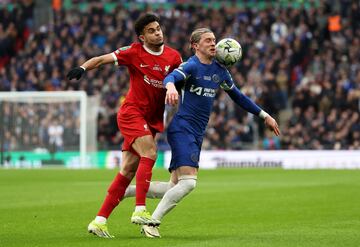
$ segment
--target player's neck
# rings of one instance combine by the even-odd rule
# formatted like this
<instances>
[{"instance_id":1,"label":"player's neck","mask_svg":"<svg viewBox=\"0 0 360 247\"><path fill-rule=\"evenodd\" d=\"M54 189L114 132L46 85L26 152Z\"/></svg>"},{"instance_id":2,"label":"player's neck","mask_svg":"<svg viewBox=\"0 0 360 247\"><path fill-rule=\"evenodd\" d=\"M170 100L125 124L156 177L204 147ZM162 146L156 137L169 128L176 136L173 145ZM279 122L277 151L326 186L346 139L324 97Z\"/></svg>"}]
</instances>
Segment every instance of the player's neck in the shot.
<instances>
[{"instance_id":1,"label":"player's neck","mask_svg":"<svg viewBox=\"0 0 360 247\"><path fill-rule=\"evenodd\" d=\"M203 64L211 64L213 59L211 58L213 57L209 57L204 55L200 53L199 53L194 54L198 57L199 61Z\"/></svg>"},{"instance_id":2,"label":"player's neck","mask_svg":"<svg viewBox=\"0 0 360 247\"><path fill-rule=\"evenodd\" d=\"M157 46L146 44L144 42L143 46L146 51L151 54L156 55L161 55L163 51L164 47L164 45L158 46Z\"/></svg>"}]
</instances>

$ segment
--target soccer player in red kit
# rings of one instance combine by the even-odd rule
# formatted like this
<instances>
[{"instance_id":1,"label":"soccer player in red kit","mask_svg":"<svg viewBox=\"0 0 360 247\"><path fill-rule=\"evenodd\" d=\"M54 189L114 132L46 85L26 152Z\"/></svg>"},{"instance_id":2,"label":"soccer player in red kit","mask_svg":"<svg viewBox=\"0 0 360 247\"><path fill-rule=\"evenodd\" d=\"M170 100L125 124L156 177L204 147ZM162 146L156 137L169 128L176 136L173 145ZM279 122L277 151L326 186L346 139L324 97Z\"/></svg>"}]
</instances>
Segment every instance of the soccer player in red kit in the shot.
<instances>
[{"instance_id":1,"label":"soccer player in red kit","mask_svg":"<svg viewBox=\"0 0 360 247\"><path fill-rule=\"evenodd\" d=\"M125 99L118 112L117 119L118 126L124 138L122 149L122 161L120 171L116 176L108 189L108 193L96 217L88 226L88 231L100 237L111 238L107 228L107 219L123 197L126 189L136 173L136 207L131 219L132 223L141 224L150 224L158 225L157 221L152 219L145 206L145 200L151 179L152 171L157 155L156 144L154 138L157 132L163 131L163 117L166 91L163 86L162 82L166 75L181 64L181 56L176 50L164 45L162 29L159 24L160 20L156 15L148 13L140 17L135 23L135 31L140 41L119 49L111 53L89 59L82 65L71 70L67 76L69 80L74 78L79 79L87 71L110 63L127 66L130 76L130 87Z\"/></svg>"}]
</instances>

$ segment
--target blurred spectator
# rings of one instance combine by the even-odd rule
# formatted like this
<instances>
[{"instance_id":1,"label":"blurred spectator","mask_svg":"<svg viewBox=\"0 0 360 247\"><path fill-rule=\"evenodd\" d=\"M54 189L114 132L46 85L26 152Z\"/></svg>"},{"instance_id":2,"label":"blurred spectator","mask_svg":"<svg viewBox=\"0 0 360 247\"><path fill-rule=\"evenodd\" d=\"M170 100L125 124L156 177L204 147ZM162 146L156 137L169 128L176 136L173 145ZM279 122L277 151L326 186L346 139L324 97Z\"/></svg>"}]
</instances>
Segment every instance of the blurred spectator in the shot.
<instances>
[{"instance_id":1,"label":"blurred spectator","mask_svg":"<svg viewBox=\"0 0 360 247\"><path fill-rule=\"evenodd\" d=\"M52 147L52 150L74 150L79 148L79 118L78 113L79 107L79 103L58 103L48 104L38 103L34 104L28 103L5 102L3 105L3 117L0 121L6 130L4 134L4 147L5 151L33 150L39 148L47 148Z\"/></svg>"},{"instance_id":2,"label":"blurred spectator","mask_svg":"<svg viewBox=\"0 0 360 247\"><path fill-rule=\"evenodd\" d=\"M63 140L64 128L59 122L57 119L54 119L50 124L48 128L48 131L50 152L53 153L61 151L63 151Z\"/></svg>"},{"instance_id":3,"label":"blurred spectator","mask_svg":"<svg viewBox=\"0 0 360 247\"><path fill-rule=\"evenodd\" d=\"M32 27L33 10L34 6L34 0L22 0L14 4L14 8L10 11L6 8L6 4L0 5L0 69L8 63L11 57L15 56L23 47L30 34L30 31ZM0 90L4 90L1 85L0 83Z\"/></svg>"},{"instance_id":4,"label":"blurred spectator","mask_svg":"<svg viewBox=\"0 0 360 247\"><path fill-rule=\"evenodd\" d=\"M267 150L276 150L280 149L280 140L278 136L274 136L271 132L267 130L265 133L265 138L263 140L262 145L262 149Z\"/></svg>"}]
</instances>

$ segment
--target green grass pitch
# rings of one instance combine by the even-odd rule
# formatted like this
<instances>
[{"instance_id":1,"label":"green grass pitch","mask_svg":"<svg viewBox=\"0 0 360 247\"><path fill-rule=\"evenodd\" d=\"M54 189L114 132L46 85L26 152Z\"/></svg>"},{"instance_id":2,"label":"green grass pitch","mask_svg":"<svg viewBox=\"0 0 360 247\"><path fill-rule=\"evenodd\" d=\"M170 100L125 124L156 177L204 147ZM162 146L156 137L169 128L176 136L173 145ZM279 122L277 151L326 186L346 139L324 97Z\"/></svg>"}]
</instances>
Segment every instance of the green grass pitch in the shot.
<instances>
[{"instance_id":1,"label":"green grass pitch","mask_svg":"<svg viewBox=\"0 0 360 247\"><path fill-rule=\"evenodd\" d=\"M118 247L133 246L172 246L188 247L209 246L298 247L360 246L360 170L304 170L258 169L223 169L199 172L198 187L174 209L163 221L161 228L162 239L147 239L140 235L138 226L130 224L130 218L134 205L134 198L126 199L116 208L109 221L109 231L117 237L113 239L101 239L87 233L87 225L93 219L103 200L108 186L115 174L116 170L73 170L53 169L31 170L0 170L0 247L49 246L114 246ZM153 180L167 180L169 175L165 170L155 169ZM148 200L148 209L153 211L158 200Z\"/></svg>"}]
</instances>

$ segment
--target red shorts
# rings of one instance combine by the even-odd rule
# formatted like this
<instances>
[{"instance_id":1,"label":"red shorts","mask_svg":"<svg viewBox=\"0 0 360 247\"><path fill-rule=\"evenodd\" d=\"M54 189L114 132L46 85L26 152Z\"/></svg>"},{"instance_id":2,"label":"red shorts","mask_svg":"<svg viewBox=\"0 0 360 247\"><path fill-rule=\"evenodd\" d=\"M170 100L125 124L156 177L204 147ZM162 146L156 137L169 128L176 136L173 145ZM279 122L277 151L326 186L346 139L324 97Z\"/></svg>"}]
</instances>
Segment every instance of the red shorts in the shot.
<instances>
[{"instance_id":1,"label":"red shorts","mask_svg":"<svg viewBox=\"0 0 360 247\"><path fill-rule=\"evenodd\" d=\"M122 151L129 151L138 156L135 150L131 147L136 138L148 135L155 137L157 131L150 126L148 124L144 118L136 109L132 108L123 107L118 111L117 118L117 123L121 133L124 137L124 141L122 147Z\"/></svg>"}]
</instances>

